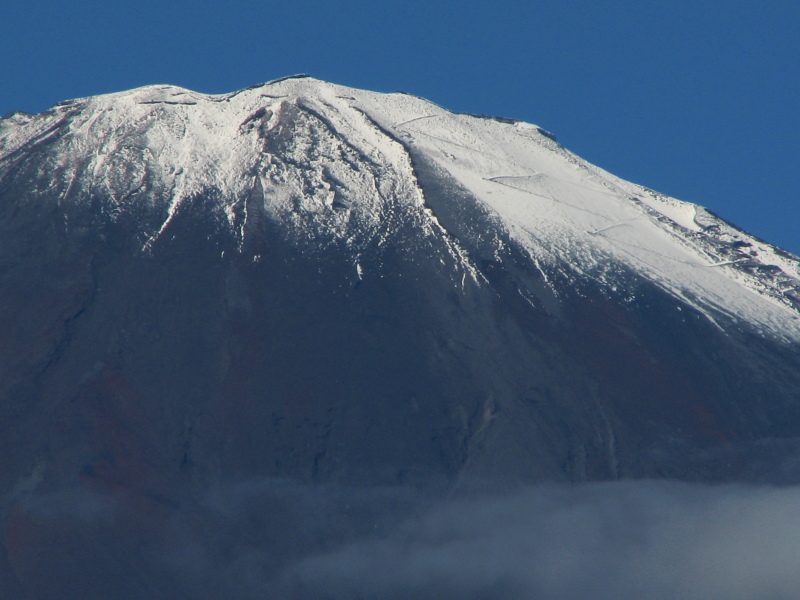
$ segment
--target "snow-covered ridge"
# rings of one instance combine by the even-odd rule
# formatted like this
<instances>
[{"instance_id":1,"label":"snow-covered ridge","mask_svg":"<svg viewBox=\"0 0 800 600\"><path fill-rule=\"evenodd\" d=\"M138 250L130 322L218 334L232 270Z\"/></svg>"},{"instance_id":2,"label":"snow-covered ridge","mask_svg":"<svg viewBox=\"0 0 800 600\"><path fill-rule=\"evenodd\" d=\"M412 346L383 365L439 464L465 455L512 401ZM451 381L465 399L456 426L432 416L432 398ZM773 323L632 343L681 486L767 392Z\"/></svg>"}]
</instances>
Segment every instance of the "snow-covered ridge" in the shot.
<instances>
[{"instance_id":1,"label":"snow-covered ridge","mask_svg":"<svg viewBox=\"0 0 800 600\"><path fill-rule=\"evenodd\" d=\"M14 114L0 121L0 178L10 177L33 149L44 151L39 187L31 193L57 195L64 203L102 199L111 218L147 203L158 217L141 227L142 250L154 247L185 200L212 190L229 222L243 240L246 235L248 203L256 196L269 215L305 239L332 237L346 241L356 258L371 242L388 240L397 219L414 219L422 232L447 238L456 263L478 283L479 272L457 240L450 237L426 204L425 193L415 176L411 151L426 156L470 192L538 263L557 268L566 264L579 276L597 279L609 292L620 292L613 264L626 265L714 319L721 314L751 322L773 335L789 340L800 340L800 259L737 229L699 206L670 198L618 178L567 152L546 131L527 123L452 113L424 99L404 94L379 94L295 76L228 94L209 96L174 86L160 85L65 102L40 115Z\"/></svg>"}]
</instances>

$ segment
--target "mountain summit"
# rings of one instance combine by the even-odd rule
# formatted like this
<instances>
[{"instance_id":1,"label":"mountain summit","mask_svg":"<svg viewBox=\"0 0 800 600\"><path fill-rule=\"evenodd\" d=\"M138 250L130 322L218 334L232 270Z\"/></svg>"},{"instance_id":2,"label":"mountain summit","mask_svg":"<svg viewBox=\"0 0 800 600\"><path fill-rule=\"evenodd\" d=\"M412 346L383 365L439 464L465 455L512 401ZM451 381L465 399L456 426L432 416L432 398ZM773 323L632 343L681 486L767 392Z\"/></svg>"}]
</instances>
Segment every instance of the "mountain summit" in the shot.
<instances>
[{"instance_id":1,"label":"mountain summit","mask_svg":"<svg viewBox=\"0 0 800 600\"><path fill-rule=\"evenodd\" d=\"M445 234L459 269L480 286L479 259L501 254L507 239L522 248L539 270L564 264L612 291L621 283L608 269L609 262L626 267L703 312L708 319L739 319L787 341L799 339L800 269L798 259L735 228L704 209L621 180L563 150L552 135L534 125L508 119L452 113L428 101L404 94L377 94L330 84L304 76L295 76L225 95L210 96L171 86L150 86L132 91L64 102L42 115L13 114L0 121L0 153L4 185L26 178L37 182L27 197L58 196L60 205L71 204L73 211L90 204L110 222L129 221L142 250L150 250L169 230L173 219L201 197L206 210L217 212L242 247L249 239L248 202L287 233L312 244L345 243L356 259L376 236L393 234L392 221L403 215L433 238ZM35 164L39 171L35 175L21 166ZM748 290L772 301L763 303Z\"/></svg>"},{"instance_id":2,"label":"mountain summit","mask_svg":"<svg viewBox=\"0 0 800 600\"><path fill-rule=\"evenodd\" d=\"M76 576L91 592L80 597L129 597L113 586L134 577L140 590L163 593L166 579L147 579L163 566L146 549L163 548L166 525L219 544L231 531L212 531L221 490L251 490L250 484L333 486L362 489L411 488L431 493L538 482L664 477L701 481L753 480L796 481L790 462L800 423L800 259L752 236L704 209L619 179L570 153L540 127L509 119L454 113L406 93L378 94L295 76L224 95L205 95L168 85L63 102L39 115L15 113L0 120L0 483L5 534L0 573L12 598L64 598L60 582ZM300 555L318 542L261 521L252 535ZM79 570L61 555L84 536L85 520L96 532ZM369 518L348 512L341 529L364 527Z\"/></svg>"}]
</instances>

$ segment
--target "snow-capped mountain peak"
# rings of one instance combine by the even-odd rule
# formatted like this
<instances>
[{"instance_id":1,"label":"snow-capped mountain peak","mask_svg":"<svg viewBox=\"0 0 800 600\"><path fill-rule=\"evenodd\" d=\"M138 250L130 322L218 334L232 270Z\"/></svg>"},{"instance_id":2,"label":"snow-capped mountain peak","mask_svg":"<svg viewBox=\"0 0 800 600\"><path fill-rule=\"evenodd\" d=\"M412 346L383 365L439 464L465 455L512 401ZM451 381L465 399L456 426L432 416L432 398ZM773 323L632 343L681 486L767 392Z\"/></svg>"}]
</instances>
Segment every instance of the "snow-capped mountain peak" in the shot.
<instances>
[{"instance_id":1,"label":"snow-capped mountain peak","mask_svg":"<svg viewBox=\"0 0 800 600\"><path fill-rule=\"evenodd\" d=\"M299 239L346 240L355 263L372 241L392 235L399 219L412 219L431 236L446 233L419 180L417 171L424 162L490 216L497 230L472 233L474 240L446 236L458 268L479 284L481 277L468 248L487 243L501 249L505 237L523 247L537 266L571 271L599 282L611 293L630 294L619 274L620 265L647 278L716 321L721 315L744 321L784 339L800 339L800 263L797 258L743 232L698 206L674 199L620 179L576 157L555 142L553 136L535 125L510 120L452 113L426 100L400 93L381 94L334 85L305 76L294 76L228 94L209 96L174 86L156 85L123 92L65 102L38 116L15 115L0 121L0 177L12 176L19 156L35 148L48 148L38 192L77 204L100 198L112 219L129 212L145 212L138 234L142 250L151 249L169 228L173 218L187 200L211 193L219 211L244 244L248 209L254 196L271 218L285 224Z\"/></svg>"},{"instance_id":2,"label":"snow-capped mountain peak","mask_svg":"<svg viewBox=\"0 0 800 600\"><path fill-rule=\"evenodd\" d=\"M364 92L299 75L219 96L162 85L61 103L40 115L12 114L0 120L0 526L0 590L13 599L78 597L232 597L230 587L208 586L207 570L255 585L240 597L311 597L269 591L260 582L312 560L365 537L369 550L397 509L419 521L415 506L486 488L504 491L531 483L666 478L719 483L736 480L796 483L800 432L800 260L702 209L622 180L568 152L541 127L509 119L457 114L413 95ZM403 553L408 529L395 529Z\"/></svg>"}]
</instances>

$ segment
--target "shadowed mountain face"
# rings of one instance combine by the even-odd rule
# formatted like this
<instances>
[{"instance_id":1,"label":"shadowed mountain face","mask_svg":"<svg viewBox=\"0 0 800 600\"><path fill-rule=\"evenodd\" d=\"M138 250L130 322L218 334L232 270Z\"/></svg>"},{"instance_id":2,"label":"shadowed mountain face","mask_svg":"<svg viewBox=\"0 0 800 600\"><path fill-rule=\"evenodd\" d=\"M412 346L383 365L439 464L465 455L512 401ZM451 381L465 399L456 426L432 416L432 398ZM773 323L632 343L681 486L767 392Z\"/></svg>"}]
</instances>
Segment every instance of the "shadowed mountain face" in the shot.
<instances>
[{"instance_id":1,"label":"shadowed mountain face","mask_svg":"<svg viewBox=\"0 0 800 600\"><path fill-rule=\"evenodd\" d=\"M218 589L204 569L232 569L229 581L246 579L245 557L253 557L266 580L286 562L383 527L446 494L548 481L583 481L652 477L714 482L742 479L784 483L798 480L792 461L800 424L800 330L794 286L800 274L796 258L751 237L701 209L617 180L572 156L534 126L449 113L415 97L363 93L305 78L284 80L226 96L206 96L163 86L63 104L39 116L12 115L0 122L0 494L2 537L0 580L6 598L254 597L252 587Z\"/></svg>"}]
</instances>

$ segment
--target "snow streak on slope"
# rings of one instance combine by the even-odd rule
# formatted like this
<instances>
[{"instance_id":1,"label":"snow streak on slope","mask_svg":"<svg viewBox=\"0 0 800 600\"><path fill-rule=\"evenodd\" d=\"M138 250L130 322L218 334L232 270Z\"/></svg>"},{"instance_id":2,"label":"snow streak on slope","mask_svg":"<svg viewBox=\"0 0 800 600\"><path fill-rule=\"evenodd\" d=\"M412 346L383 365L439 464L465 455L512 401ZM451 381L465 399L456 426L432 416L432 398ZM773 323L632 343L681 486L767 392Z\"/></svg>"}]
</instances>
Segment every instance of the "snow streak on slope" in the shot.
<instances>
[{"instance_id":1,"label":"snow streak on slope","mask_svg":"<svg viewBox=\"0 0 800 600\"><path fill-rule=\"evenodd\" d=\"M209 96L170 86L150 86L133 91L70 101L40 116L18 115L3 121L0 136L0 176L11 172L31 148L50 143L48 161L40 174L47 184L33 193L69 196L79 203L103 199L106 213L114 217L148 208L156 217L141 220L141 248L147 252L160 239L187 200L200 197L217 199L219 209L243 243L251 210L257 208L285 226L286 231L307 247L342 242L352 251L354 262L369 244L381 246L399 230L401 221L443 241L457 269L477 281L477 275L459 245L448 236L427 206L403 146L383 133L335 86L304 78L264 85L227 95Z\"/></svg>"},{"instance_id":2,"label":"snow streak on slope","mask_svg":"<svg viewBox=\"0 0 800 600\"><path fill-rule=\"evenodd\" d=\"M800 308L800 263L797 258L735 228L699 206L673 199L620 179L576 157L558 145L551 136L534 125L506 120L454 114L415 98L397 100L391 104L371 97L370 113L380 114L384 124L437 162L501 217L513 237L529 249L531 256L556 266L566 261L584 275L595 279L614 292L620 282L613 265L619 262L644 275L680 299L705 312L713 322L719 313L749 321L786 340L799 338L798 312Z\"/></svg>"},{"instance_id":3,"label":"snow streak on slope","mask_svg":"<svg viewBox=\"0 0 800 600\"><path fill-rule=\"evenodd\" d=\"M800 260L743 232L698 206L672 199L613 176L569 153L538 127L521 122L454 114L422 99L402 94L379 94L329 84L297 76L225 95L209 96L170 86L155 86L63 103L38 116L17 114L0 121L0 177L12 174L32 148L49 148L42 178L48 183L36 192L79 202L102 197L110 217L147 208L156 216L141 221L141 249L152 250L188 198L215 198L219 212L244 243L251 211L258 208L283 225L301 243L345 243L360 279L364 274L359 258L371 246L387 243L402 222L413 221L425 234L444 241L457 269L478 283L482 278L458 240L447 233L426 203L424 191L415 177L409 149L428 157L465 187L540 264L599 282L609 294L629 295L619 266L633 270L718 322L720 318L750 322L765 333L788 341L800 339Z\"/></svg>"}]
</instances>

